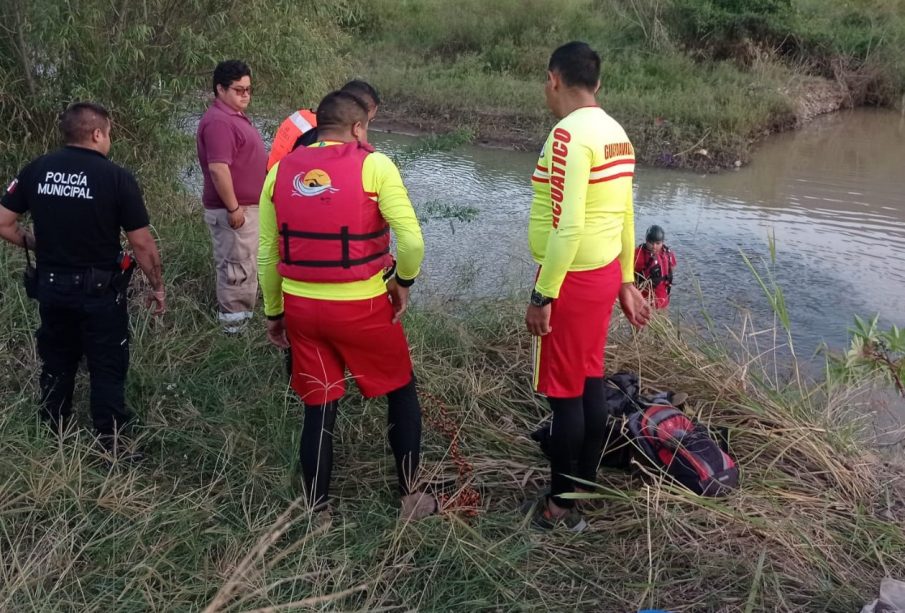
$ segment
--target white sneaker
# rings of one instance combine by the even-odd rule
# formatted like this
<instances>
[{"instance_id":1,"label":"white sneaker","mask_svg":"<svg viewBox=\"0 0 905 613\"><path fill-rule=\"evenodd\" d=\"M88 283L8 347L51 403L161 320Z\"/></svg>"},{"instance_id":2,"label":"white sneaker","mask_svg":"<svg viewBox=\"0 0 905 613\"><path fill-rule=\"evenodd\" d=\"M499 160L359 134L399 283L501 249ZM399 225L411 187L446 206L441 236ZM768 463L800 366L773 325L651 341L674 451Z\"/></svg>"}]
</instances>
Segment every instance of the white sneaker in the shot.
<instances>
[{"instance_id":1,"label":"white sneaker","mask_svg":"<svg viewBox=\"0 0 905 613\"><path fill-rule=\"evenodd\" d=\"M247 311L242 312L228 313L219 312L218 318L223 330L227 334L236 334L240 333L246 329L248 322L253 316L253 312Z\"/></svg>"}]
</instances>

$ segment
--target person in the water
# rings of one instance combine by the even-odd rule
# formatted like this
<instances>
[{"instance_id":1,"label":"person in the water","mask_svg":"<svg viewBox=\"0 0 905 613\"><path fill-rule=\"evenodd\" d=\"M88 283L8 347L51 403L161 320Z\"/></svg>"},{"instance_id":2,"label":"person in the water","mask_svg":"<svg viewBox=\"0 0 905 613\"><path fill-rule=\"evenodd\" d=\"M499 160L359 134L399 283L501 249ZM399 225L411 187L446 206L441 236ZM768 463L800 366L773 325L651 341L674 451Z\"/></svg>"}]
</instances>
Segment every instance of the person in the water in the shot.
<instances>
[{"instance_id":1,"label":"person in the water","mask_svg":"<svg viewBox=\"0 0 905 613\"><path fill-rule=\"evenodd\" d=\"M676 258L674 252L664 243L665 233L662 227L658 225L653 225L646 231L645 242L638 246L635 253L635 276L636 284L641 290L644 296L656 309L666 309L669 304L674 270L676 266Z\"/></svg>"}]
</instances>

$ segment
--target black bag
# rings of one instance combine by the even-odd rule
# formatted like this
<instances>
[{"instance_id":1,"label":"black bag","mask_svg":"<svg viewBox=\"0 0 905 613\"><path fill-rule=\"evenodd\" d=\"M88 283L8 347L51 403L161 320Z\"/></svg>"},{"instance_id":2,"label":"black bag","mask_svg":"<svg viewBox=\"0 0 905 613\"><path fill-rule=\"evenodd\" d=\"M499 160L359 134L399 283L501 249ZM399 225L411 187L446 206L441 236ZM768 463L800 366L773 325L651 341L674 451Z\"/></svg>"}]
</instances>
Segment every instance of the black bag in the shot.
<instances>
[{"instance_id":1,"label":"black bag","mask_svg":"<svg viewBox=\"0 0 905 613\"><path fill-rule=\"evenodd\" d=\"M23 274L23 284L27 298L36 300L38 296L38 276L37 269L30 256L30 251L27 246L27 244L23 245L25 250L26 260L26 265Z\"/></svg>"},{"instance_id":2,"label":"black bag","mask_svg":"<svg viewBox=\"0 0 905 613\"><path fill-rule=\"evenodd\" d=\"M711 436L707 428L688 417L678 409L666 404L654 404L628 417L628 428L633 442L640 452L640 456L650 465L661 470L693 492L702 496L717 497L728 495L739 484L739 472L735 461Z\"/></svg>"},{"instance_id":3,"label":"black bag","mask_svg":"<svg viewBox=\"0 0 905 613\"><path fill-rule=\"evenodd\" d=\"M606 401L610 415L617 417L627 415L639 409L640 386L637 374L626 371L621 371L604 378Z\"/></svg>"},{"instance_id":4,"label":"black bag","mask_svg":"<svg viewBox=\"0 0 905 613\"><path fill-rule=\"evenodd\" d=\"M627 470L631 469L631 462L634 449L627 434L623 417L639 410L638 400L640 389L639 380L637 374L626 371L620 371L605 378L605 394L609 415L601 462L601 466L612 468Z\"/></svg>"},{"instance_id":5,"label":"black bag","mask_svg":"<svg viewBox=\"0 0 905 613\"><path fill-rule=\"evenodd\" d=\"M631 470L633 460L664 472L693 492L708 497L725 496L739 485L739 473L737 465L729 453L726 429L711 430L685 415L682 411L671 404L672 392L661 392L651 397L641 396L637 374L623 371L605 378L605 393L609 413L601 463L605 467ZM540 446L548 458L551 418L547 418L531 436Z\"/></svg>"}]
</instances>

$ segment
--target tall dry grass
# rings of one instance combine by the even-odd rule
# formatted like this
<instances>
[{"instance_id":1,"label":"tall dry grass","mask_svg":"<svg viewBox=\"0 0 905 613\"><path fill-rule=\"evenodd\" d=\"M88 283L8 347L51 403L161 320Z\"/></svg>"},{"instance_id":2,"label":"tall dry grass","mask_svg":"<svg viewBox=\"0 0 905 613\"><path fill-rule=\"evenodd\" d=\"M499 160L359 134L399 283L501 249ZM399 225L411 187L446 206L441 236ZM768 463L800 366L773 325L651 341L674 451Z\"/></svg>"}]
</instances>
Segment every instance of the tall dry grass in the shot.
<instances>
[{"instance_id":1,"label":"tall dry grass","mask_svg":"<svg viewBox=\"0 0 905 613\"><path fill-rule=\"evenodd\" d=\"M290 484L301 407L286 389L279 357L265 345L259 330L239 339L222 339L204 308L186 299L176 303L171 321L160 326L139 318L130 399L146 421L141 440L151 455L139 468L103 468L87 430L71 431L60 441L42 431L32 418L34 361L26 341L2 330L20 389L4 386L0 438L0 610L205 610L209 611L579 609L624 611L653 605L677 611L852 611L871 596L881 576L905 573L905 471L865 447L850 416L857 411L857 390L781 375L768 362L776 348L761 330L747 328L721 347L661 320L638 334L619 319L612 333L607 369L635 369L646 386L687 391L692 412L702 421L729 427L731 446L743 470L741 491L723 501L699 498L658 477L603 471L588 514L592 530L580 536L536 533L516 511L520 502L544 488L546 461L526 435L548 412L529 390L528 341L517 304L502 302L438 312L416 311L407 320L421 389L441 399L460 426L461 448L474 467L471 483L483 496L476 519L450 513L415 524L397 521L392 458L385 443L385 406L351 395L340 410L334 491L339 503L330 526L314 520ZM448 485L456 476L445 436L425 427L423 480ZM427 422L438 408L425 401Z\"/></svg>"}]
</instances>

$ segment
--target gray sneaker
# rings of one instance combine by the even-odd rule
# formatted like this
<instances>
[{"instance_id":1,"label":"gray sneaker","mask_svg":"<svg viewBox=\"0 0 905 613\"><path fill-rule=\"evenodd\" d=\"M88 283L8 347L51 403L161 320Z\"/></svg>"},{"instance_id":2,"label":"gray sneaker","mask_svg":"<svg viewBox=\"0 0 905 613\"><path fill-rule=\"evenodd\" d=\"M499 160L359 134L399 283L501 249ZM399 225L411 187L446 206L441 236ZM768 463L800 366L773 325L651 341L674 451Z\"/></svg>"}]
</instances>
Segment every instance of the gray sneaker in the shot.
<instances>
[{"instance_id":1,"label":"gray sneaker","mask_svg":"<svg viewBox=\"0 0 905 613\"><path fill-rule=\"evenodd\" d=\"M536 500L527 502L522 505L522 512L526 515L530 514L532 527L547 531L557 529L565 529L571 532L578 533L582 532L588 528L588 523L576 508L568 509L566 513L559 517L555 517L550 513L547 501L548 496L542 496Z\"/></svg>"},{"instance_id":2,"label":"gray sneaker","mask_svg":"<svg viewBox=\"0 0 905 613\"><path fill-rule=\"evenodd\" d=\"M325 502L314 507L311 511L311 515L309 521L312 530L328 530L332 525L335 512L332 506Z\"/></svg>"}]
</instances>

